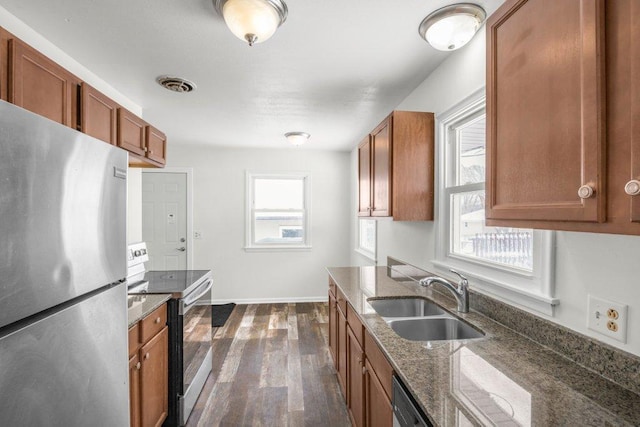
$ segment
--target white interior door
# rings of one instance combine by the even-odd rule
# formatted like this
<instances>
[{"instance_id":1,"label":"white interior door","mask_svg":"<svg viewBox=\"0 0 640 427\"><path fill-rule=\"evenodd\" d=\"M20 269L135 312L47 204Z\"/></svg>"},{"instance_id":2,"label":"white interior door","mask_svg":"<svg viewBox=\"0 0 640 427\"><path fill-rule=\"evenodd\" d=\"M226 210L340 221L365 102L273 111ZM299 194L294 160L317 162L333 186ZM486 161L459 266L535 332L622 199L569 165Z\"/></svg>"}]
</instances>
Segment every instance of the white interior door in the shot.
<instances>
[{"instance_id":1,"label":"white interior door","mask_svg":"<svg viewBox=\"0 0 640 427\"><path fill-rule=\"evenodd\" d=\"M142 238L147 244L149 259L147 270L176 270L187 269L189 248L188 241L187 198L188 192L187 187L188 177L186 172L142 172Z\"/></svg>"}]
</instances>

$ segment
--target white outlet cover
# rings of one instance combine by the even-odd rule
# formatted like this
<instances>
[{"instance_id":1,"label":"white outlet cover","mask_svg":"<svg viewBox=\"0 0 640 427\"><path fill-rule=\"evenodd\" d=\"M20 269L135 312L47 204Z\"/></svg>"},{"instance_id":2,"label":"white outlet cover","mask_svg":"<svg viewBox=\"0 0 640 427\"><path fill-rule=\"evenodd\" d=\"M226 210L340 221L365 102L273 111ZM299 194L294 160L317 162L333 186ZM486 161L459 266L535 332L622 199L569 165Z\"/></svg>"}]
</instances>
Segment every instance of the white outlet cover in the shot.
<instances>
[{"instance_id":1,"label":"white outlet cover","mask_svg":"<svg viewBox=\"0 0 640 427\"><path fill-rule=\"evenodd\" d=\"M627 316L628 306L623 304L603 299L592 295L588 295L587 324L587 328L617 340L626 344L627 326ZM608 317L607 313L610 308L618 312L618 319L613 319ZM615 322L617 326L617 331L610 330L607 325L609 321Z\"/></svg>"}]
</instances>

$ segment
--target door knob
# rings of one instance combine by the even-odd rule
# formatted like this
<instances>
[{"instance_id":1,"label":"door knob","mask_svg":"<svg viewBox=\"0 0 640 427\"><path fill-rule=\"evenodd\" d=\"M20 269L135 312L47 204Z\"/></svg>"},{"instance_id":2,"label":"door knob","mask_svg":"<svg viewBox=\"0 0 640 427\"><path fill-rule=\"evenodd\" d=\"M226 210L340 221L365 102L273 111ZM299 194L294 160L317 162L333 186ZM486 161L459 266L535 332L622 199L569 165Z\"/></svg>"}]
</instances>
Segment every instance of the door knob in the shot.
<instances>
[{"instance_id":1,"label":"door knob","mask_svg":"<svg viewBox=\"0 0 640 427\"><path fill-rule=\"evenodd\" d=\"M186 251L186 248L184 247L179 247L181 248L177 248L177 250L182 252Z\"/></svg>"}]
</instances>

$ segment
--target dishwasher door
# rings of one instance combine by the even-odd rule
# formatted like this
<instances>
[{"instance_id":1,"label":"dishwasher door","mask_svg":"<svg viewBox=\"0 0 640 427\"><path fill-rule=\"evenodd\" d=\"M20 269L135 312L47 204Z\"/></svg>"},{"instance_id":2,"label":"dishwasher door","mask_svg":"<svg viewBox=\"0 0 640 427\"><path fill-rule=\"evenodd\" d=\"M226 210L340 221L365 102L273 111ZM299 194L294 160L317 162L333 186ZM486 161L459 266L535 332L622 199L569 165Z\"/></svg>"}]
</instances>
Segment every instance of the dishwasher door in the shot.
<instances>
[{"instance_id":1,"label":"dishwasher door","mask_svg":"<svg viewBox=\"0 0 640 427\"><path fill-rule=\"evenodd\" d=\"M393 418L393 427L432 427L432 425L413 400L406 388L394 374L393 379L393 409L394 413Z\"/></svg>"}]
</instances>

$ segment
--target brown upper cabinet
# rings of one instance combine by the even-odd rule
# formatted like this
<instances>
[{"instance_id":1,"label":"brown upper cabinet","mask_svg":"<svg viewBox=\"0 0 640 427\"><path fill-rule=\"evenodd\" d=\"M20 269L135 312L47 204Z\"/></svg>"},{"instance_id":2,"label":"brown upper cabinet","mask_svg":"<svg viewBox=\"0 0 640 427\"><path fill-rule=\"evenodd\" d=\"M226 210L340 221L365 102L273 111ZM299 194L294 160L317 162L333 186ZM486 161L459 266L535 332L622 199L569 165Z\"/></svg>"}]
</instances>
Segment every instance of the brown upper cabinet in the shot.
<instances>
[{"instance_id":1,"label":"brown upper cabinet","mask_svg":"<svg viewBox=\"0 0 640 427\"><path fill-rule=\"evenodd\" d=\"M144 157L146 152L145 130L146 124L143 120L124 108L120 107L118 110L118 120L117 145L131 153Z\"/></svg>"},{"instance_id":2,"label":"brown upper cabinet","mask_svg":"<svg viewBox=\"0 0 640 427\"><path fill-rule=\"evenodd\" d=\"M165 134L132 113L121 107L114 101L72 74L4 29L0 28L0 99L7 101L40 115L127 150L131 154L129 165L137 167L163 167L166 162L167 139Z\"/></svg>"},{"instance_id":3,"label":"brown upper cabinet","mask_svg":"<svg viewBox=\"0 0 640 427\"><path fill-rule=\"evenodd\" d=\"M537 0L509 0L491 16L487 24L487 182L486 214L488 225L627 234L640 234L640 96L640 4L635 0L606 1L602 0L587 0L564 2Z\"/></svg>"},{"instance_id":4,"label":"brown upper cabinet","mask_svg":"<svg viewBox=\"0 0 640 427\"><path fill-rule=\"evenodd\" d=\"M160 131L151 125L147 125L145 132L145 138L147 151L146 154L147 159L159 165L164 165L166 157L166 144L167 140L165 134Z\"/></svg>"},{"instance_id":5,"label":"brown upper cabinet","mask_svg":"<svg viewBox=\"0 0 640 427\"><path fill-rule=\"evenodd\" d=\"M117 118L118 104L86 83L82 83L81 88L80 130L84 133L113 145L117 145Z\"/></svg>"},{"instance_id":6,"label":"brown upper cabinet","mask_svg":"<svg viewBox=\"0 0 640 427\"><path fill-rule=\"evenodd\" d=\"M433 219L434 178L434 113L394 111L359 145L359 216L385 217L393 216L394 220L407 221L424 221Z\"/></svg>"},{"instance_id":7,"label":"brown upper cabinet","mask_svg":"<svg viewBox=\"0 0 640 427\"><path fill-rule=\"evenodd\" d=\"M7 100L12 103L25 109L72 128L76 129L76 102L79 79L51 60L17 38L9 36L8 41L8 63Z\"/></svg>"}]
</instances>

